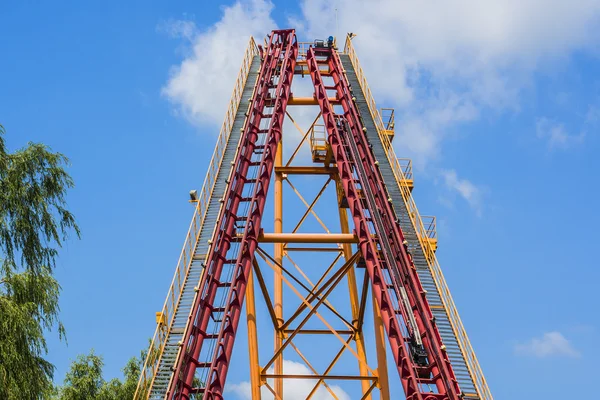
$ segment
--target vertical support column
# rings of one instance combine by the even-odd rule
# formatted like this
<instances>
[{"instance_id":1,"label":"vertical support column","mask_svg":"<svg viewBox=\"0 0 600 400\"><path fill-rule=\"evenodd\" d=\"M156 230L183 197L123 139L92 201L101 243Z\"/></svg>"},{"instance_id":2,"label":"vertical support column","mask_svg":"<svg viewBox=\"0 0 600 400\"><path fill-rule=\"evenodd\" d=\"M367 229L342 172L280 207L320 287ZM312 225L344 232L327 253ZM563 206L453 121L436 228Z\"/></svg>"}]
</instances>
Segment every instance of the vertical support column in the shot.
<instances>
[{"instance_id":1,"label":"vertical support column","mask_svg":"<svg viewBox=\"0 0 600 400\"><path fill-rule=\"evenodd\" d=\"M385 331L380 311L375 297L372 296L373 309L375 332L378 366L380 394L381 400L388 400L390 399L388 374L385 335Z\"/></svg>"},{"instance_id":2,"label":"vertical support column","mask_svg":"<svg viewBox=\"0 0 600 400\"><path fill-rule=\"evenodd\" d=\"M284 338L284 333L280 328L283 324L283 283L281 270L277 269L274 273L274 309L278 324L275 328L274 349L276 353L281 348ZM275 200L274 205L274 234L282 233L283 229L282 222L283 207L282 203L283 201L282 184L283 178L281 172L275 172L274 193ZM274 257L276 262L283 266L283 253L284 243L274 243ZM275 159L275 168L283 166L282 142L283 136L279 143ZM283 374L283 353L276 358L274 365L274 373L279 375ZM279 398L283 398L283 379L279 378L275 378L275 391Z\"/></svg>"},{"instance_id":3,"label":"vertical support column","mask_svg":"<svg viewBox=\"0 0 600 400\"><path fill-rule=\"evenodd\" d=\"M248 339L251 390L252 400L261 400L260 383L260 368L258 354L258 345L256 319L254 283L254 279L252 270L250 270L246 291L246 304Z\"/></svg>"},{"instance_id":4,"label":"vertical support column","mask_svg":"<svg viewBox=\"0 0 600 400\"><path fill-rule=\"evenodd\" d=\"M357 353L360 359L358 362L361 376L368 376L367 361L363 335L362 332L362 326L357 326L359 317L360 306L354 266L348 270L347 276L353 324L358 329L354 339L356 343ZM350 233L349 228L348 217L346 209L338 207L340 220L341 232L345 234ZM350 242L342 245L345 260L348 261L352 256L352 250ZM336 180L336 191L338 194L338 206L341 202L341 197L342 189L338 178ZM362 391L363 395L369 390L370 384L368 380L361 380ZM370 400L372 396L369 394L365 399ZM381 400L390 400L384 399Z\"/></svg>"}]
</instances>

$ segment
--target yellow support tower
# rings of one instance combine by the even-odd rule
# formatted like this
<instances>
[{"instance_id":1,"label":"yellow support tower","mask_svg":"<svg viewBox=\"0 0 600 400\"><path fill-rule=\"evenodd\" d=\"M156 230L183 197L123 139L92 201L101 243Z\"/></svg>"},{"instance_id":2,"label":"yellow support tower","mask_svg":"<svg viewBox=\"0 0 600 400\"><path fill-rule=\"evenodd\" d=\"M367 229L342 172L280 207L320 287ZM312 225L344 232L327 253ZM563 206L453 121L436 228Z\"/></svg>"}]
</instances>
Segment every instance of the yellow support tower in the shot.
<instances>
[{"instance_id":1,"label":"yellow support tower","mask_svg":"<svg viewBox=\"0 0 600 400\"><path fill-rule=\"evenodd\" d=\"M388 372L387 364L399 353L387 353L386 322L398 317L382 318L391 309L378 306L358 243L358 235L349 224L349 207L340 176L333 155L321 117L329 109L317 107L317 97L294 97L290 95L282 137L276 152L264 153L274 156L272 187L269 193L272 204L272 220L265 211L249 278L244 287L248 351L243 353L244 365L236 364L236 368L248 368L252 400L258 400L267 393L267 398L284 399L291 386L305 388L304 398L324 397L341 398L343 389L354 398L388 400L391 396L389 382L398 378L397 370ZM492 400L491 394L461 321L436 258L437 242L436 218L420 216L411 193L414 185L411 159L397 158L391 143L396 134L394 109L377 109L349 36L339 57L344 70L312 65L311 72L318 71L324 76L341 75L351 83L355 103L362 119L366 140L371 146L391 204L406 241L397 248L406 247L423 288L439 331L464 399ZM240 142L240 134L247 126L247 117L252 110L249 101L256 89L263 50L251 38L201 194L189 193L196 211L163 309L156 313L156 330L141 374L135 399L171 399L168 389L186 330L193 300L197 295L214 234ZM299 52L293 73L300 79L308 74L307 52L310 46L332 46L323 42L298 43ZM185 389L201 394L210 378L199 358L192 361L196 365L194 389L187 382ZM220 306L211 304L211 318L216 319L223 313ZM207 329L200 334L213 339L223 337ZM236 232L227 237L242 238L245 227L237 227ZM333 107L341 107L341 99L332 96L329 100ZM425 377L425 391L437 389ZM353 205L368 194L357 191ZM395 313L406 304L392 304ZM226 287L227 279L218 282L214 285ZM379 235L367 233L366 241ZM210 360L216 349L208 349Z\"/></svg>"}]
</instances>

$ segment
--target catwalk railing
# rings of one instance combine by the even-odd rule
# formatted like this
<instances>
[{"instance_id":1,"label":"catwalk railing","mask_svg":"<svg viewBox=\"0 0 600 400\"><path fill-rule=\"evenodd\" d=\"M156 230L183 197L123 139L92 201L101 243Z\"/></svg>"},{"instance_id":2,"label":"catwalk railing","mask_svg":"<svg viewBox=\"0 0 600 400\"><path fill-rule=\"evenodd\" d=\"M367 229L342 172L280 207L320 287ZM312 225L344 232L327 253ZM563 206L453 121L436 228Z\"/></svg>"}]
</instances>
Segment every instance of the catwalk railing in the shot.
<instances>
[{"instance_id":1,"label":"catwalk railing","mask_svg":"<svg viewBox=\"0 0 600 400\"><path fill-rule=\"evenodd\" d=\"M204 221L226 146L231 132L247 78L249 74L253 57L258 55L258 49L253 38L250 38L226 113L208 169L201 191L197 199L196 205L190 226L176 268L175 273L162 309L157 318L157 324L141 374L135 398L145 397L145 391L150 387L156 373L167 338L172 326L181 295L189 270L194 252Z\"/></svg>"},{"instance_id":2,"label":"catwalk railing","mask_svg":"<svg viewBox=\"0 0 600 400\"><path fill-rule=\"evenodd\" d=\"M388 137L384 132L386 129L380 114L377 109L375 101L351 41L347 36L344 51L350 59L365 97L372 117L375 122L382 143L398 184L411 219L419 238L420 243L427 260L437 288L454 332L470 373L474 381L481 400L493 400L492 396L474 351L471 345L451 295L436 257L433 245L427 238L428 233L411 194L410 188L400 183L407 180L402 165L397 157Z\"/></svg>"},{"instance_id":3,"label":"catwalk railing","mask_svg":"<svg viewBox=\"0 0 600 400\"><path fill-rule=\"evenodd\" d=\"M166 398L171 399L189 399L191 395L202 393L204 400L222 399L225 382L251 266L258 240L262 215L274 162L274 157L281 135L286 106L291 92L291 85L297 54L294 30L272 31L269 44L264 50L264 58L237 154L232 167L217 224L211 240L204 273L195 293L189 317L178 353ZM201 370L200 384L195 383L196 370ZM240 239L236 233L243 233Z\"/></svg>"}]
</instances>

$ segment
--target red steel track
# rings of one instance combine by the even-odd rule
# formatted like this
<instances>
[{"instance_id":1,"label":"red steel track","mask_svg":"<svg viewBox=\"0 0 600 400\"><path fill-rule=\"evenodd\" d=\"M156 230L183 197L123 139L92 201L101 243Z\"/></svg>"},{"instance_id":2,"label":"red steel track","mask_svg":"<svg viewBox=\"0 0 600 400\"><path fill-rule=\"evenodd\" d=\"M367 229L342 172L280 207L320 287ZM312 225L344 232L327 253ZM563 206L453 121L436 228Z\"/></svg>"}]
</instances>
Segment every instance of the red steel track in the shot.
<instances>
[{"instance_id":1,"label":"red steel track","mask_svg":"<svg viewBox=\"0 0 600 400\"><path fill-rule=\"evenodd\" d=\"M283 124L298 52L298 48L294 30L272 31L262 64L256 90L251 101L251 108L229 182L219 220L219 224L214 234L204 273L195 298L184 337L177 359L167 394L168 399L189 399L191 394L202 393L205 400L223 399L223 390L245 294L247 282L258 241L262 216L274 163L277 146L281 138ZM212 357L206 361L198 359L205 340L216 340ZM204 387L193 387L194 378L197 368L208 368L207 381L202 383ZM226 304L219 306L214 304L219 288L226 288ZM211 318L219 324L218 334L212 334L206 330ZM222 279L223 270L228 264L231 268L230 282L226 276ZM238 229L243 229L242 239L235 237ZM271 111L265 112L268 107Z\"/></svg>"},{"instance_id":2,"label":"red steel track","mask_svg":"<svg viewBox=\"0 0 600 400\"><path fill-rule=\"evenodd\" d=\"M371 282L373 292L379 305L407 400L455 400L461 397L460 390L438 331L415 268L404 244L404 237L395 216L374 156L369 146L359 114L353 100L352 94L339 57L335 51L329 48L310 48L307 55L308 68L315 87L315 91L323 116L334 158L354 222L359 244ZM411 354L415 339L413 335L419 334L427 358L425 362L417 363ZM335 90L343 109L343 115L336 115L328 99L327 90ZM326 86L319 70L318 63L328 63L334 86ZM401 288L405 288L410 310L403 305ZM430 385L434 385L438 393L431 393ZM359 188L364 195L364 200L359 194Z\"/></svg>"},{"instance_id":3,"label":"red steel track","mask_svg":"<svg viewBox=\"0 0 600 400\"><path fill-rule=\"evenodd\" d=\"M298 53L298 46L294 30L272 31L262 62L256 89L250 102L250 110L228 181L228 185L210 247L205 270L195 296L184 336L177 357L166 398L189 400L191 395L201 393L205 400L221 400L255 251L257 247L262 217L288 102ZM369 145L362 122L340 60L335 50L326 47L308 49L307 63L324 120L334 159L350 210L373 292L380 310L407 400L459 400L462 396L430 308L393 209L374 155ZM328 64L332 85L326 86L319 70L319 64ZM342 112L337 115L328 99L328 91L334 91ZM193 382L199 368L205 372L201 384Z\"/></svg>"}]
</instances>

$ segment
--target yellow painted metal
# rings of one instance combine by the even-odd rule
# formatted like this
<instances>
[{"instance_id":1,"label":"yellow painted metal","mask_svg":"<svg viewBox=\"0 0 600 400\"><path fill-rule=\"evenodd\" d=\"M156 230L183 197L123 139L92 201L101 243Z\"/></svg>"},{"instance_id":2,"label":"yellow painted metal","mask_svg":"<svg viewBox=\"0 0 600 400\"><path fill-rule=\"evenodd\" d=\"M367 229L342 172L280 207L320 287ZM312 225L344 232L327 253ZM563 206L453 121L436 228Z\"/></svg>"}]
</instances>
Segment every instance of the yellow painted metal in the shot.
<instances>
[{"instance_id":1,"label":"yellow painted metal","mask_svg":"<svg viewBox=\"0 0 600 400\"><path fill-rule=\"evenodd\" d=\"M290 166L292 162L298 153L300 149L305 142L314 126L320 118L322 114L319 110L319 112L306 132L304 132L301 128L286 110L286 114L291 121L299 132L303 137L299 144L297 146L293 153L290 157L285 165L286 167Z\"/></svg>"},{"instance_id":2,"label":"yellow painted metal","mask_svg":"<svg viewBox=\"0 0 600 400\"><path fill-rule=\"evenodd\" d=\"M422 220L425 231L425 235L419 239L427 241L431 244L430 245L434 252L437 250L438 243L436 217L434 216L421 216Z\"/></svg>"},{"instance_id":3,"label":"yellow painted metal","mask_svg":"<svg viewBox=\"0 0 600 400\"><path fill-rule=\"evenodd\" d=\"M375 336L378 365L380 392L381 400L390 400L389 383L387 365L386 342L386 337L384 325L381 316L381 312L377 304L376 297L372 295L373 312L374 318Z\"/></svg>"},{"instance_id":4,"label":"yellow painted metal","mask_svg":"<svg viewBox=\"0 0 600 400\"><path fill-rule=\"evenodd\" d=\"M330 158L331 152L329 144L327 140L325 129L324 125L320 124L312 124L310 131L310 143L312 158L313 162L319 163L328 161L328 158Z\"/></svg>"},{"instance_id":5,"label":"yellow painted metal","mask_svg":"<svg viewBox=\"0 0 600 400\"><path fill-rule=\"evenodd\" d=\"M284 334L281 328L283 321L283 284L281 271L275 271L274 276L274 282L275 314L279 325L275 327L275 332L274 349L276 353L281 348L284 338ZM281 234L283 227L283 179L282 174L275 172L274 195L274 234ZM274 246L274 254L276 262L281 265L283 261L283 253L284 247L283 243L276 243ZM283 167L283 153L282 140L278 145L275 161L275 167ZM283 374L283 354L275 359L274 369L276 374ZM283 397L283 379L276 378L275 381L275 391L277 395Z\"/></svg>"},{"instance_id":6,"label":"yellow painted metal","mask_svg":"<svg viewBox=\"0 0 600 400\"><path fill-rule=\"evenodd\" d=\"M290 345L297 353L304 362L308 367L313 374L318 375L317 371L310 362L298 348L294 343L290 343ZM327 383L322 380L320 380L315 386L317 389L320 385L322 383L333 398L339 400L335 393ZM312 398L313 392L310 392L306 399L308 400Z\"/></svg>"},{"instance_id":7,"label":"yellow painted metal","mask_svg":"<svg viewBox=\"0 0 600 400\"><path fill-rule=\"evenodd\" d=\"M254 38L250 38L234 88L232 95L225 117L201 192L198 198L190 226L164 305L161 311L166 321L164 328L157 324L140 376L134 399L140 399L149 397L148 388L152 385L168 335L171 329L180 298L189 270L201 229L204 223L208 206L222 160L226 145L228 141L240 102L245 84L249 74L253 57L259 54Z\"/></svg>"},{"instance_id":8,"label":"yellow painted metal","mask_svg":"<svg viewBox=\"0 0 600 400\"><path fill-rule=\"evenodd\" d=\"M246 309L247 319L248 341L250 373L251 390L252 400L261 400L260 383L260 369L258 351L258 337L256 321L255 295L254 288L254 280L252 271L251 269L246 290Z\"/></svg>"},{"instance_id":9,"label":"yellow painted metal","mask_svg":"<svg viewBox=\"0 0 600 400\"><path fill-rule=\"evenodd\" d=\"M471 376L475 384L480 400L493 400L491 393L476 356L463 325L445 280L433 248L429 240L424 240L426 230L409 188L402 183L406 178L387 135L384 133L385 127L376 106L373 96L361 67L350 37L347 36L344 53L348 55L354 68L360 86L364 94L372 117L375 122L382 143L398 184L415 229L421 238L420 243L427 260L436 286L439 292L451 325Z\"/></svg>"},{"instance_id":10,"label":"yellow painted metal","mask_svg":"<svg viewBox=\"0 0 600 400\"><path fill-rule=\"evenodd\" d=\"M349 233L334 234L306 233L264 233L259 236L258 241L268 243L322 243L326 244L337 243L357 243L358 241L357 237L353 234Z\"/></svg>"},{"instance_id":11,"label":"yellow painted metal","mask_svg":"<svg viewBox=\"0 0 600 400\"><path fill-rule=\"evenodd\" d=\"M159 326L163 326L166 325L166 317L164 313L162 312L156 312L156 322Z\"/></svg>"},{"instance_id":12,"label":"yellow painted metal","mask_svg":"<svg viewBox=\"0 0 600 400\"><path fill-rule=\"evenodd\" d=\"M407 158L397 158L399 168L402 170L402 177L399 184L409 189L409 191L412 191L414 184L412 166L412 160Z\"/></svg>"},{"instance_id":13,"label":"yellow painted metal","mask_svg":"<svg viewBox=\"0 0 600 400\"><path fill-rule=\"evenodd\" d=\"M301 307L309 308L309 312L293 333L286 337L281 347L263 368L260 376L266 376L269 367L273 364L275 359L281 355L283 351L291 342L311 316L315 315L347 349L351 353L360 361L360 358L357 353L342 337L338 331L332 327L331 323L318 313L317 309L326 302L326 298L341 281L348 271L358 259L359 253L356 253L325 282L315 291L311 299L319 299L314 305L306 298L304 298L289 280L282 273L282 278L285 284L301 299L303 304ZM283 269L282 265L275 263L273 259L263 250L259 246L258 255L274 270ZM371 375L375 377L378 375L367 365L366 365Z\"/></svg>"},{"instance_id":14,"label":"yellow painted metal","mask_svg":"<svg viewBox=\"0 0 600 400\"><path fill-rule=\"evenodd\" d=\"M359 308L360 308L356 278L355 269L353 268L348 271L347 277L352 317L352 321L357 331L355 338L357 348L357 352L364 362L359 361L359 370L361 375L367 375L369 371L364 367L367 363L362 327L358 324L363 322L359 320ZM350 235L347 209L339 208L340 227L343 234ZM348 261L352 255L352 249L350 243L346 243L342 245L345 260ZM370 384L365 380L361 382L363 396L368 393ZM338 205L341 201L341 183L338 179L336 183L337 186L336 191L338 199ZM370 396L365 398L371 398Z\"/></svg>"},{"instance_id":15,"label":"yellow painted metal","mask_svg":"<svg viewBox=\"0 0 600 400\"><path fill-rule=\"evenodd\" d=\"M325 191L332 179L330 176L329 178L322 187L318 194L317 194L312 202L308 207L306 211L302 216L299 222L298 222L293 230L293 233L297 233L301 226L304 222L309 213L313 213L318 220L321 220L319 219L314 211L314 207Z\"/></svg>"},{"instance_id":16,"label":"yellow painted metal","mask_svg":"<svg viewBox=\"0 0 600 400\"><path fill-rule=\"evenodd\" d=\"M327 233L331 233L330 231L321 219L314 211L295 187L290 181L289 179L285 179L288 184L292 189L298 197L309 210L310 212L315 218Z\"/></svg>"},{"instance_id":17,"label":"yellow painted metal","mask_svg":"<svg viewBox=\"0 0 600 400\"><path fill-rule=\"evenodd\" d=\"M315 106L319 105L319 104L316 98L312 97L297 97L291 96L287 104L289 106ZM333 104L338 104L340 103L339 99L335 98L336 97L332 97L328 100Z\"/></svg>"},{"instance_id":18,"label":"yellow painted metal","mask_svg":"<svg viewBox=\"0 0 600 400\"><path fill-rule=\"evenodd\" d=\"M383 122L384 129L383 132L388 137L390 144L394 138L395 132L395 112L393 108L383 108L379 110L379 114Z\"/></svg>"},{"instance_id":19,"label":"yellow painted metal","mask_svg":"<svg viewBox=\"0 0 600 400\"><path fill-rule=\"evenodd\" d=\"M337 173L336 169L332 167L305 166L304 166L286 166L282 167L276 167L274 171L289 175L333 175Z\"/></svg>"}]
</instances>

